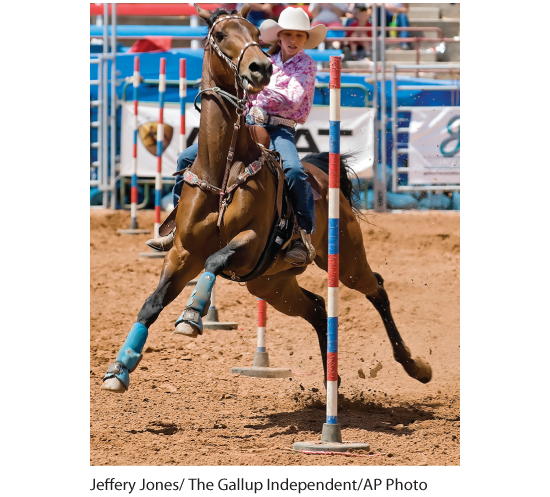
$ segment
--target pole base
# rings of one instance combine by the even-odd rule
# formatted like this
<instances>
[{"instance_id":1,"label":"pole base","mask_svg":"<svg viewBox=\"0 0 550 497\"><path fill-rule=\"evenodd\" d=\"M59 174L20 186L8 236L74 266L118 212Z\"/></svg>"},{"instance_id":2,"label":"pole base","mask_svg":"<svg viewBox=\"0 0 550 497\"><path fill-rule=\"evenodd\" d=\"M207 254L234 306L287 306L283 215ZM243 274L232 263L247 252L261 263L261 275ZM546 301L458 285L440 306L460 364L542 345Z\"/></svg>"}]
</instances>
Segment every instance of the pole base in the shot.
<instances>
[{"instance_id":1,"label":"pole base","mask_svg":"<svg viewBox=\"0 0 550 497\"><path fill-rule=\"evenodd\" d=\"M203 321L203 329L218 330L230 330L237 329L238 323L234 322L219 322L219 318L217 309L210 307L206 316Z\"/></svg>"},{"instance_id":2,"label":"pole base","mask_svg":"<svg viewBox=\"0 0 550 497\"><path fill-rule=\"evenodd\" d=\"M210 322L206 321L203 321L203 329L216 330L232 330L237 329L238 325L238 323L234 322L218 322L214 321Z\"/></svg>"},{"instance_id":3,"label":"pole base","mask_svg":"<svg viewBox=\"0 0 550 497\"><path fill-rule=\"evenodd\" d=\"M150 230L144 229L119 229L118 228L117 233L122 234L132 234L130 235L139 234L149 234L150 232Z\"/></svg>"},{"instance_id":4,"label":"pole base","mask_svg":"<svg viewBox=\"0 0 550 497\"><path fill-rule=\"evenodd\" d=\"M150 258L164 258L165 256L168 252L152 251L151 252L139 253L139 257Z\"/></svg>"},{"instance_id":5,"label":"pole base","mask_svg":"<svg viewBox=\"0 0 550 497\"><path fill-rule=\"evenodd\" d=\"M368 443L354 442L343 442L342 439L340 424L331 424L323 423L321 441L313 441L297 442L293 444L293 449L298 450L318 451L339 452L344 452L356 450L361 450L370 451L370 446Z\"/></svg>"},{"instance_id":6,"label":"pole base","mask_svg":"<svg viewBox=\"0 0 550 497\"><path fill-rule=\"evenodd\" d=\"M266 352L262 352L256 351L254 355L253 366L254 367L269 367L269 360L268 353Z\"/></svg>"},{"instance_id":7,"label":"pole base","mask_svg":"<svg viewBox=\"0 0 550 497\"><path fill-rule=\"evenodd\" d=\"M231 373L250 377L259 378L282 378L291 377L292 373L291 369L286 368L264 367L256 367L234 367L230 369Z\"/></svg>"}]
</instances>

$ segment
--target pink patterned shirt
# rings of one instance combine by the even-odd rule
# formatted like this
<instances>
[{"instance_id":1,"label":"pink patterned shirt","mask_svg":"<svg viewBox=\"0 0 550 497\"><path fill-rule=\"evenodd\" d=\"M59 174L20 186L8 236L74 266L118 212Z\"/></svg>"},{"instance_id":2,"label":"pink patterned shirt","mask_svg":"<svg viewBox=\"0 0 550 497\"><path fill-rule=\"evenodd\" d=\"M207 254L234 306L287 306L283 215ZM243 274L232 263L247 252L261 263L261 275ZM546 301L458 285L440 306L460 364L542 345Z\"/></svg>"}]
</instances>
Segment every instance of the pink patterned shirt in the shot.
<instances>
[{"instance_id":1,"label":"pink patterned shirt","mask_svg":"<svg viewBox=\"0 0 550 497\"><path fill-rule=\"evenodd\" d=\"M251 97L252 105L263 108L267 113L296 121L301 124L305 123L312 107L315 87L315 79L317 71L317 66L313 59L302 50L285 63L282 63L281 52L272 56L273 72L270 82L262 91Z\"/></svg>"}]
</instances>

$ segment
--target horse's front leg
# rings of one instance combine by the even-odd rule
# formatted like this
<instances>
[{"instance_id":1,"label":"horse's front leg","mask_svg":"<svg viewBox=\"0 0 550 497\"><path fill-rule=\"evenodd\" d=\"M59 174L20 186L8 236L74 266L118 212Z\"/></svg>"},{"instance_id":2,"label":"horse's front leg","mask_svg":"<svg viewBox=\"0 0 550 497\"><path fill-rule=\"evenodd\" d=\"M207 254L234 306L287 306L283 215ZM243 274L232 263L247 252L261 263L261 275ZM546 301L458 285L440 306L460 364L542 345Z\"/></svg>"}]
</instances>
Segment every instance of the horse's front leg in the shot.
<instances>
[{"instance_id":1,"label":"horse's front leg","mask_svg":"<svg viewBox=\"0 0 550 497\"><path fill-rule=\"evenodd\" d=\"M260 254L257 233L251 229L240 233L227 244L224 248L213 254L207 259L204 267L205 271L199 279L185 309L176 322L176 333L195 338L203 331L202 319L207 313L209 306L212 289L217 275L226 270L238 270L246 274L253 269L256 259L253 254Z\"/></svg>"},{"instance_id":2,"label":"horse's front leg","mask_svg":"<svg viewBox=\"0 0 550 497\"><path fill-rule=\"evenodd\" d=\"M123 393L129 388L129 374L136 368L142 357L142 353L148 334L149 327L155 322L162 310L174 300L181 292L185 285L201 271L205 260L198 255L193 257L183 249L178 250L174 247L166 255L158 287L145 302L138 315L138 320L132 327L123 345L118 354L114 363L109 365L108 370L103 379L102 389L118 393Z\"/></svg>"}]
</instances>

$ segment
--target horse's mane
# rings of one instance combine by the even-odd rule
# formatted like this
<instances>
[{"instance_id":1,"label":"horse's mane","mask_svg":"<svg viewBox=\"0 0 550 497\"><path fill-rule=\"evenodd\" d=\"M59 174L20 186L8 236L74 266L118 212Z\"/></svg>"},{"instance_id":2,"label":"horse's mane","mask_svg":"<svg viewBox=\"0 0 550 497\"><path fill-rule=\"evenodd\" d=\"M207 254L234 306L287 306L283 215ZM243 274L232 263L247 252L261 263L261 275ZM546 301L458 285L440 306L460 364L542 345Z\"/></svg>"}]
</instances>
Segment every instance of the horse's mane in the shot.
<instances>
[{"instance_id":1,"label":"horse's mane","mask_svg":"<svg viewBox=\"0 0 550 497\"><path fill-rule=\"evenodd\" d=\"M238 14L238 10L234 10L228 11L224 9L217 8L212 14L209 19L205 20L205 21L211 28L215 20L222 15L233 15Z\"/></svg>"},{"instance_id":2,"label":"horse's mane","mask_svg":"<svg viewBox=\"0 0 550 497\"><path fill-rule=\"evenodd\" d=\"M348 163L354 160L355 156L355 152L345 153L340 155L340 189L346 199L349 203L355 216L359 219L366 220L361 212L356 206L359 203L360 197L359 191L355 188L352 179L355 179L357 184L359 183L357 175L353 169ZM309 153L301 160L319 168L327 174L329 173L329 155L326 151L319 153Z\"/></svg>"}]
</instances>

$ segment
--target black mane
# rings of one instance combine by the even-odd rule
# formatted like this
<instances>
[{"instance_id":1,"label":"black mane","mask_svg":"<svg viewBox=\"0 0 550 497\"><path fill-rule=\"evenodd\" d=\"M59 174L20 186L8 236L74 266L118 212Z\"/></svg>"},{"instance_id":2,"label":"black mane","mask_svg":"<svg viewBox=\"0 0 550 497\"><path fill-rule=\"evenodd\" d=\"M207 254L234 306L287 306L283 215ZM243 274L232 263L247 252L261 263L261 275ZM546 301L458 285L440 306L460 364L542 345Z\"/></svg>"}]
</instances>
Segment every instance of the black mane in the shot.
<instances>
[{"instance_id":1,"label":"black mane","mask_svg":"<svg viewBox=\"0 0 550 497\"><path fill-rule=\"evenodd\" d=\"M228 10L217 8L212 14L208 20L205 20L209 27L213 27L212 26L216 19L222 15L233 15L238 14L237 10L226 11Z\"/></svg>"}]
</instances>

